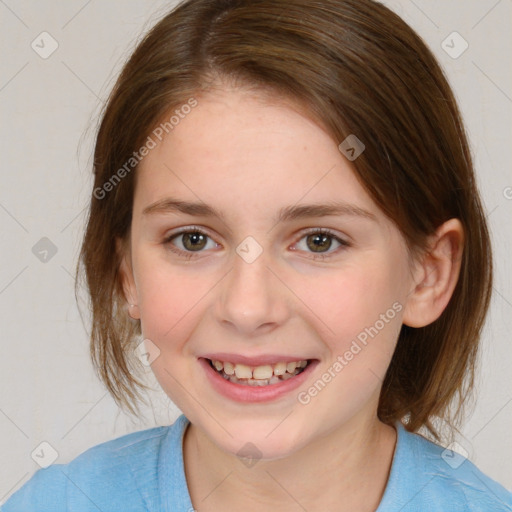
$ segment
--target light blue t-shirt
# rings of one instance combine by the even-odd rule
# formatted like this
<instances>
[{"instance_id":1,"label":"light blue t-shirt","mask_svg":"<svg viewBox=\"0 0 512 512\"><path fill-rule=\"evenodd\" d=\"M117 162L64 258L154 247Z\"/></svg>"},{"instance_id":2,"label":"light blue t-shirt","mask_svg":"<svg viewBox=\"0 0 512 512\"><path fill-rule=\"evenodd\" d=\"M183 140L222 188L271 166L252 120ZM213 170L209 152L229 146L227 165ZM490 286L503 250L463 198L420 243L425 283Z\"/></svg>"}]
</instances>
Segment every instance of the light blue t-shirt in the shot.
<instances>
[{"instance_id":1,"label":"light blue t-shirt","mask_svg":"<svg viewBox=\"0 0 512 512\"><path fill-rule=\"evenodd\" d=\"M129 434L90 448L67 464L55 464L45 469L38 470L27 483L14 493L0 509L3 512L82 512L86 511L117 512L143 511L158 512L193 512L193 508L188 491L184 469L182 445L184 431L189 422L183 414L171 426L157 427ZM484 474L470 461L450 452L419 435L408 432L401 423L396 422L398 435L388 483L377 512L491 512L512 511L512 493Z\"/></svg>"}]
</instances>

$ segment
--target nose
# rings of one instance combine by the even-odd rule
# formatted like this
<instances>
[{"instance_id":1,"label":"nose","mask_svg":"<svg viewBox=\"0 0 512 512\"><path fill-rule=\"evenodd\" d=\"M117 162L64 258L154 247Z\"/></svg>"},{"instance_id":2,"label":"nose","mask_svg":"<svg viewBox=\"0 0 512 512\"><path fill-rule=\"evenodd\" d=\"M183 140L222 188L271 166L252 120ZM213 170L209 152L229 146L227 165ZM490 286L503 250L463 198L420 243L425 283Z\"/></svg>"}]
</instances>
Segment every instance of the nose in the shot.
<instances>
[{"instance_id":1,"label":"nose","mask_svg":"<svg viewBox=\"0 0 512 512\"><path fill-rule=\"evenodd\" d=\"M216 301L216 312L219 322L225 326L235 331L242 337L249 337L270 332L284 323L289 313L289 308L287 302L289 298L286 293L286 288L271 267L271 263L264 252L256 260L249 263L236 253L234 257L233 268L223 281L220 298Z\"/></svg>"}]
</instances>

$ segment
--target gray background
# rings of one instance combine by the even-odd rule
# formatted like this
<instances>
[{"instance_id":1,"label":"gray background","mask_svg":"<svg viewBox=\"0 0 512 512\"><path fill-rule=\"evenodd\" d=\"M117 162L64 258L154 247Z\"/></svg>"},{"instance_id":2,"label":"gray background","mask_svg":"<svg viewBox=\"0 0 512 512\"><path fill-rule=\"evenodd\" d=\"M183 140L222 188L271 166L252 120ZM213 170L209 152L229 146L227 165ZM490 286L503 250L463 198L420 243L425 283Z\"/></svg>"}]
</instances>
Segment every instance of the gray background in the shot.
<instances>
[{"instance_id":1,"label":"gray background","mask_svg":"<svg viewBox=\"0 0 512 512\"><path fill-rule=\"evenodd\" d=\"M153 405L138 422L121 413L95 376L88 355L88 338L79 315L73 292L75 266L91 183L91 152L99 111L124 61L142 34L175 2L140 0L44 1L0 0L1 38L0 70L1 148L0 227L1 231L0 300L1 329L0 386L0 504L40 467L30 455L41 451L40 442L48 442L58 454L57 463L66 463L88 448L126 433L172 422L179 414L148 372L147 379L156 389L149 397ZM477 404L458 442L480 469L512 490L512 427L511 274L508 256L512 253L510 219L512 206L511 143L511 34L512 6L511 0L463 0L449 1L396 0L385 2L418 31L439 58L458 97L472 145L479 180L494 241L496 272L493 302L484 335L477 389ZM40 53L52 49L49 36L38 36L45 30L58 44L56 51L45 59L31 47L32 41ZM464 42L451 35L456 30L470 46L456 59L445 52L460 53Z\"/></svg>"}]
</instances>

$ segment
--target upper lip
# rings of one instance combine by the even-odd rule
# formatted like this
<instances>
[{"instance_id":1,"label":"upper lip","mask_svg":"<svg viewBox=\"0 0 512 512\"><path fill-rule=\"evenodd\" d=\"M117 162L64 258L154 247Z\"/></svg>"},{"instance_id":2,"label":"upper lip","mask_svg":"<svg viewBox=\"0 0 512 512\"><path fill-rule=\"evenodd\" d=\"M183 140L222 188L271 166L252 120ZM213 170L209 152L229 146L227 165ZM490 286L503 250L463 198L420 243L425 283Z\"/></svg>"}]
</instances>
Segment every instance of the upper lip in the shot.
<instances>
[{"instance_id":1,"label":"upper lip","mask_svg":"<svg viewBox=\"0 0 512 512\"><path fill-rule=\"evenodd\" d=\"M287 363L292 362L296 362L311 359L306 357L274 354L264 354L257 356L250 357L238 354L220 353L212 353L201 356L201 357L224 362L230 362L234 364L243 364L249 366L258 366L275 364L279 362L283 362Z\"/></svg>"}]
</instances>

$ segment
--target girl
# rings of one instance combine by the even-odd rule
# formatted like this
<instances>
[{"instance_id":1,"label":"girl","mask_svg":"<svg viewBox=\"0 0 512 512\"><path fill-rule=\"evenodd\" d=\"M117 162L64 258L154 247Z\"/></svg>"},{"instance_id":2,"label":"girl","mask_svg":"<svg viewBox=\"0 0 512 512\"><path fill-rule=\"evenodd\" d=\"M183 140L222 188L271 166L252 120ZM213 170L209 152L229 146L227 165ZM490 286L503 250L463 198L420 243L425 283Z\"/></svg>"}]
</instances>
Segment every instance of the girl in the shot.
<instances>
[{"instance_id":1,"label":"girl","mask_svg":"<svg viewBox=\"0 0 512 512\"><path fill-rule=\"evenodd\" d=\"M491 294L492 270L489 237L459 111L446 79L425 43L395 14L372 0L186 0L159 22L142 41L125 66L105 108L96 143L94 159L95 180L81 257L92 305L91 354L100 376L118 403L134 413L139 396L137 370L149 365L164 390L183 413L173 425L132 433L91 448L70 462L38 471L3 507L4 512L27 510L70 511L262 511L512 511L512 495L463 457L416 433L423 426L439 441L439 419L455 428L472 387L478 342Z\"/></svg>"}]
</instances>

